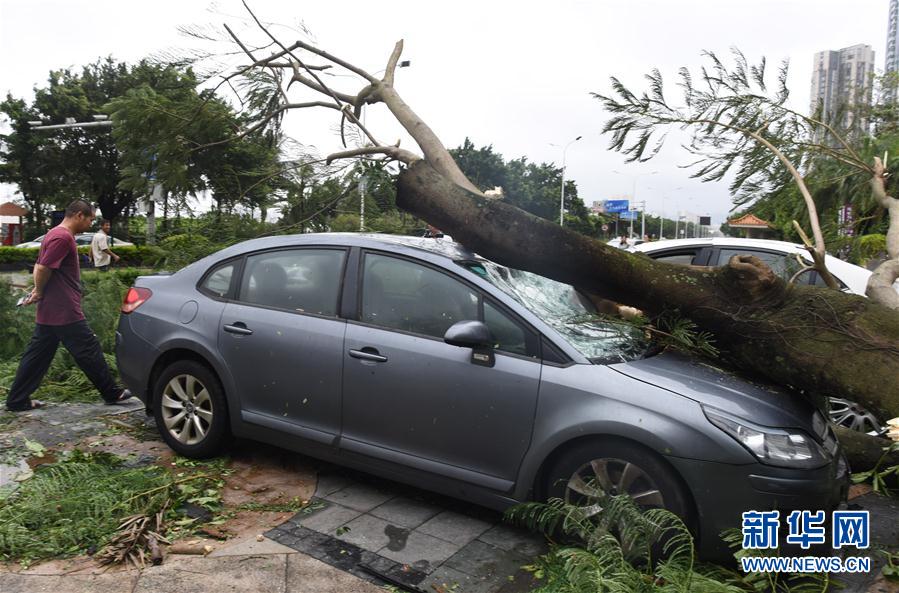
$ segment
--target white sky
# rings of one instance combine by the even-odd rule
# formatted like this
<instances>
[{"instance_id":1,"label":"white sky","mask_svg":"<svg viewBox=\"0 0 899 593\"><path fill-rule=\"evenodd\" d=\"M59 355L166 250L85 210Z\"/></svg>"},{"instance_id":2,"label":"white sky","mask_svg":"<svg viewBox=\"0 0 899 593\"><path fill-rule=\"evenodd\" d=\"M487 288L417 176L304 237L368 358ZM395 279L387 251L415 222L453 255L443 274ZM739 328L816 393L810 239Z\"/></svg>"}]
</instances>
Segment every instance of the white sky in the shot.
<instances>
[{"instance_id":1,"label":"white sky","mask_svg":"<svg viewBox=\"0 0 899 593\"><path fill-rule=\"evenodd\" d=\"M253 0L251 6L263 20L294 26L301 21L311 30L319 46L373 73L383 68L396 39L405 39L404 59L412 60L412 67L398 70L396 87L407 103L423 117L450 148L459 145L467 135L478 145L490 144L507 159L526 155L532 161L562 163L562 146L580 134L584 137L567 150L567 178L575 179L584 202L630 196L637 175L637 200L646 200L649 212L712 214L714 224L722 222L731 206L726 185L692 181L683 166L691 157L674 142L651 163L626 165L622 156L607 149L608 139L599 133L607 115L589 92L607 92L609 76L616 75L632 88L643 89L642 76L655 66L668 78L671 97L678 67L701 65L700 51L707 49L723 55L738 46L753 63L764 54L772 67L786 57L791 63L790 85L794 107L807 110L813 53L865 42L875 48L878 73L883 66L889 0L632 0L628 2L584 0L498 2L462 0L451 2L351 0L309 3ZM232 23L247 16L238 0L222 0L212 5L206 0L0 0L0 92L31 98L33 86L44 86L49 70L81 66L108 55L131 63L151 53L192 44L176 30L179 25ZM286 122L287 133L325 153L337 148L332 111L293 114ZM380 140L393 142L403 134L373 110L366 122ZM349 79L334 79L336 88L354 93L362 86ZM0 201L15 197L12 186L0 186ZM276 27L288 42L297 35ZM404 139L403 147L416 148Z\"/></svg>"}]
</instances>

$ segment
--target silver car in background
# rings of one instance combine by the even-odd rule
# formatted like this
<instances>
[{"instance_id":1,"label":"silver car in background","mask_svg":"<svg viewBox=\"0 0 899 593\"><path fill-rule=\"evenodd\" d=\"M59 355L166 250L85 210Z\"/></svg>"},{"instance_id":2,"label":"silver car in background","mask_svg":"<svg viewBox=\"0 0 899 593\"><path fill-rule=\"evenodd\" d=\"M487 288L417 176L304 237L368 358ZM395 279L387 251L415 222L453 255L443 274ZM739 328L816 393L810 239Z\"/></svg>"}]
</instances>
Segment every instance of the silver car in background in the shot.
<instances>
[{"instance_id":1,"label":"silver car in background","mask_svg":"<svg viewBox=\"0 0 899 593\"><path fill-rule=\"evenodd\" d=\"M554 496L590 506L601 492L631 495L640 505L671 509L693 529L706 556L720 555L720 530L739 525L741 513L748 510L831 509L845 496L848 468L826 418L800 396L758 384L677 353L655 351L638 332L599 319L590 303L569 286L490 262L449 241L383 235L309 234L252 240L225 249L170 275L139 277L126 296L117 334L117 360L123 380L145 403L166 442L181 455L201 457L217 453L231 436L258 440L494 508Z\"/></svg>"}]
</instances>

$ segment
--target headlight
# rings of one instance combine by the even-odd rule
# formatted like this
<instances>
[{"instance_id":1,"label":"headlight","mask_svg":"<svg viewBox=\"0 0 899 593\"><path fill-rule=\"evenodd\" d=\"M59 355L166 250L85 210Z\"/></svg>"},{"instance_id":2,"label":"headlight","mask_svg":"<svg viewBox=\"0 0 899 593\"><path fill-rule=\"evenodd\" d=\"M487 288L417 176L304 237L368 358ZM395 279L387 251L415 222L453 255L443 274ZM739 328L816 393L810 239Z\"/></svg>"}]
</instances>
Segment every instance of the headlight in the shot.
<instances>
[{"instance_id":1,"label":"headlight","mask_svg":"<svg viewBox=\"0 0 899 593\"><path fill-rule=\"evenodd\" d=\"M804 432L794 429L777 429L752 425L742 419L738 420L716 409L703 406L703 411L710 422L731 436L749 450L763 463L776 466L796 468L816 468L827 464L831 458L817 442Z\"/></svg>"}]
</instances>

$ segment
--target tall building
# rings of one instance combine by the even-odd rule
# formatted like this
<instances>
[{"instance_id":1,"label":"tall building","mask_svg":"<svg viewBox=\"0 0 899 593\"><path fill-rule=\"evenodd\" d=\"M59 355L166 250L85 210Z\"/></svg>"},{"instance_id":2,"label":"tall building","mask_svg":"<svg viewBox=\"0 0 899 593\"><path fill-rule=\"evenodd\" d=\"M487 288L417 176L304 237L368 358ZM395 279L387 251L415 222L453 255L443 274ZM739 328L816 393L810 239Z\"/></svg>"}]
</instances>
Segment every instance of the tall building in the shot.
<instances>
[{"instance_id":1,"label":"tall building","mask_svg":"<svg viewBox=\"0 0 899 593\"><path fill-rule=\"evenodd\" d=\"M863 129L867 127L867 121L856 117L859 106L870 106L872 97L875 53L870 45L860 44L834 51L830 50L815 53L811 89L811 99L810 112L814 114L821 105L826 120L832 120L836 114L841 113L841 126L845 129Z\"/></svg>"},{"instance_id":2,"label":"tall building","mask_svg":"<svg viewBox=\"0 0 899 593\"><path fill-rule=\"evenodd\" d=\"M899 0L890 0L888 18L888 30L886 44L886 54L884 70L884 74L895 73L899 72L899 42ZM897 90L895 80L893 82L884 86L884 102L891 102L896 100Z\"/></svg>"}]
</instances>

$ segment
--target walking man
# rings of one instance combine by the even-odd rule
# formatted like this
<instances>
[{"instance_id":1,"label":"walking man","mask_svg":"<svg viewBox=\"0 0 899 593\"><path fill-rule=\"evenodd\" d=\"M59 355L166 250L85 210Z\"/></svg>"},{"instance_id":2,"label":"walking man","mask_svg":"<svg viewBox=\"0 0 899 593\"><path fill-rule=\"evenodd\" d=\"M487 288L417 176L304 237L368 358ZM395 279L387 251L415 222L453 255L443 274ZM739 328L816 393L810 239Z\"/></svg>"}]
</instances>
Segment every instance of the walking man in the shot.
<instances>
[{"instance_id":1,"label":"walking man","mask_svg":"<svg viewBox=\"0 0 899 593\"><path fill-rule=\"evenodd\" d=\"M98 390L106 404L122 403L132 397L130 391L119 386L111 374L98 341L85 319L81 305L81 286L79 261L74 235L89 230L94 217L94 207L84 200L75 200L66 207L64 220L48 232L42 241L37 262L34 267L34 288L22 305L37 304L36 323L33 335L22 357L14 381L6 398L6 409L14 412L31 410L42 407L43 403L29 397L38 388L52 361L60 342L66 347L82 370Z\"/></svg>"},{"instance_id":2,"label":"walking man","mask_svg":"<svg viewBox=\"0 0 899 593\"><path fill-rule=\"evenodd\" d=\"M94 234L91 243L91 255L94 267L99 270L104 272L108 271L111 261L118 262L120 257L111 251L109 244L109 232L111 225L110 221L106 219L102 219L100 225L100 230Z\"/></svg>"}]
</instances>

